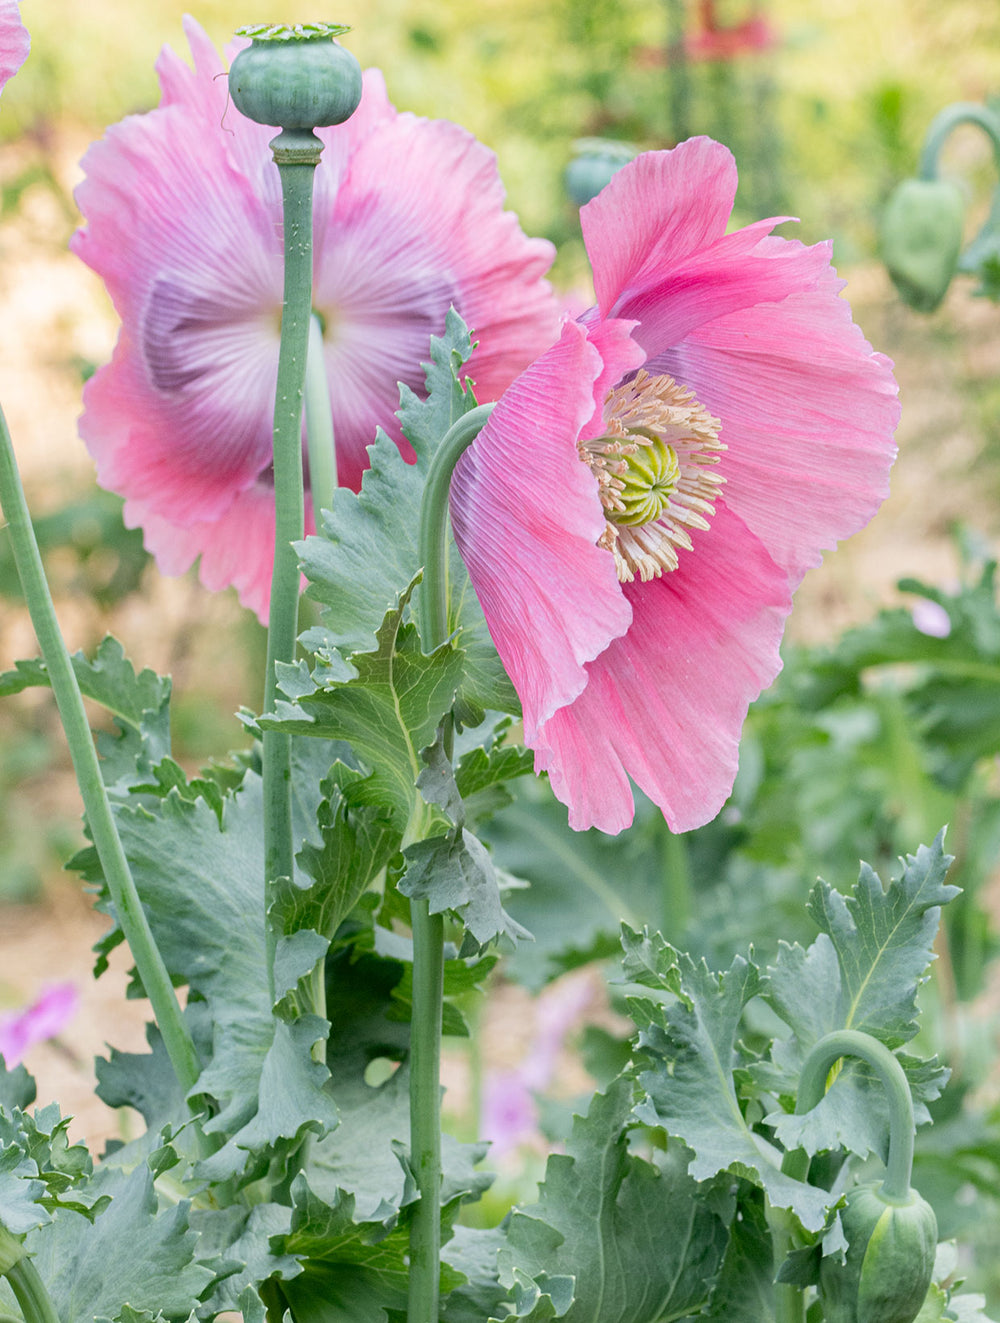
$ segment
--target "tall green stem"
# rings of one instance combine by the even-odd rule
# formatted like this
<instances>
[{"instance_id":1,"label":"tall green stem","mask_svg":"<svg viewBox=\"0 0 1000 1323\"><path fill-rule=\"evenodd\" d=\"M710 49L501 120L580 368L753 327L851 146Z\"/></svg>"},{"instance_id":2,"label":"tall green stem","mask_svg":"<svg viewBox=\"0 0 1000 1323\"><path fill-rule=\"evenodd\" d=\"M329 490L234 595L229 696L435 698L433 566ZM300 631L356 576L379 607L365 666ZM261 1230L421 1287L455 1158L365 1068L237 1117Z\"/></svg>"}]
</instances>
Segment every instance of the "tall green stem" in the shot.
<instances>
[{"instance_id":1,"label":"tall green stem","mask_svg":"<svg viewBox=\"0 0 1000 1323\"><path fill-rule=\"evenodd\" d=\"M5 1274L21 1310L24 1323L60 1323L59 1318L46 1288L34 1264L29 1257L24 1257L11 1267Z\"/></svg>"},{"instance_id":2,"label":"tall green stem","mask_svg":"<svg viewBox=\"0 0 1000 1323\"><path fill-rule=\"evenodd\" d=\"M312 203L314 176L323 145L311 130L285 130L270 142L282 187L285 262L281 333L274 418L275 551L270 603L264 712L274 710L277 663L294 661L297 633L300 570L293 544L304 536L304 512L302 449L302 418L312 296ZM292 878L294 867L291 783L291 736L268 730L263 737L264 845L265 860L265 908L269 909L272 887L279 878ZM273 969L276 935L269 920L265 920L269 987L273 994Z\"/></svg>"},{"instance_id":3,"label":"tall green stem","mask_svg":"<svg viewBox=\"0 0 1000 1323\"><path fill-rule=\"evenodd\" d=\"M420 1194L410 1233L409 1323L437 1323L439 1295L441 1156L440 1088L441 1029L443 1002L444 940L443 916L430 913L427 899L411 900L414 972L410 1064L410 1108L411 1162Z\"/></svg>"},{"instance_id":4,"label":"tall green stem","mask_svg":"<svg viewBox=\"0 0 1000 1323\"><path fill-rule=\"evenodd\" d=\"M411 1226L408 1323L439 1323L441 1148L440 1067L443 1005L444 925L441 914L431 914L427 899L411 900L411 923L413 943L413 999L410 1064L410 1119L411 1161L420 1195ZM419 540L423 577L420 590L419 613L422 646L429 653L448 638L448 494L454 466L485 424L493 405L477 406L457 420L440 443L431 464L422 499ZM419 806L406 841L420 839L424 829Z\"/></svg>"},{"instance_id":5,"label":"tall green stem","mask_svg":"<svg viewBox=\"0 0 1000 1323\"><path fill-rule=\"evenodd\" d=\"M201 1067L170 978L149 927L113 817L76 675L61 634L27 506L6 421L0 410L0 502L9 527L15 562L66 736L90 831L123 933L131 951L176 1075L186 1093L195 1087Z\"/></svg>"},{"instance_id":6,"label":"tall green stem","mask_svg":"<svg viewBox=\"0 0 1000 1323\"><path fill-rule=\"evenodd\" d=\"M337 467L333 418L324 358L322 330L318 317L313 313L310 319L305 386L306 435L309 461L310 494L316 528L321 528L321 510L331 509L333 494L337 486Z\"/></svg>"}]
</instances>

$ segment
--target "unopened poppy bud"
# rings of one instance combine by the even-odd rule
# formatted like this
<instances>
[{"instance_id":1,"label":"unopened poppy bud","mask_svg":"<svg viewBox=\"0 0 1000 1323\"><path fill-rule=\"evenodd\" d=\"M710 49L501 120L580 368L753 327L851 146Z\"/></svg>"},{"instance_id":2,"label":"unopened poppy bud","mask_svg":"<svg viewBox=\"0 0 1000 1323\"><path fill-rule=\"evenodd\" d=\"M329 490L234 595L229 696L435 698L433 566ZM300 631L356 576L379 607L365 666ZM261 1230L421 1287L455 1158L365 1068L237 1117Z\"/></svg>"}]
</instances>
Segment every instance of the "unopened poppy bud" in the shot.
<instances>
[{"instance_id":1,"label":"unopened poppy bud","mask_svg":"<svg viewBox=\"0 0 1000 1323\"><path fill-rule=\"evenodd\" d=\"M823 1259L820 1270L820 1294L827 1323L912 1323L920 1312L931 1283L937 1243L937 1222L932 1207L912 1188L904 1200L887 1199L881 1187L861 1184L851 1191L840 1217L849 1246L843 1263L830 1256Z\"/></svg>"},{"instance_id":2,"label":"unopened poppy bud","mask_svg":"<svg viewBox=\"0 0 1000 1323\"><path fill-rule=\"evenodd\" d=\"M322 23L288 25L251 25L237 29L237 35L251 37L251 45L236 55L229 72L229 87L232 100L241 114L258 123L294 131L308 130L345 122L359 106L362 93L362 74L357 59L331 39L349 30L346 26Z\"/></svg>"},{"instance_id":3,"label":"unopened poppy bud","mask_svg":"<svg viewBox=\"0 0 1000 1323\"><path fill-rule=\"evenodd\" d=\"M891 196L883 214L880 229L880 251L891 278L903 300L918 311L931 312L940 304L955 272L961 248L964 217L964 202L958 187L944 180L909 179L900 184Z\"/></svg>"}]
</instances>

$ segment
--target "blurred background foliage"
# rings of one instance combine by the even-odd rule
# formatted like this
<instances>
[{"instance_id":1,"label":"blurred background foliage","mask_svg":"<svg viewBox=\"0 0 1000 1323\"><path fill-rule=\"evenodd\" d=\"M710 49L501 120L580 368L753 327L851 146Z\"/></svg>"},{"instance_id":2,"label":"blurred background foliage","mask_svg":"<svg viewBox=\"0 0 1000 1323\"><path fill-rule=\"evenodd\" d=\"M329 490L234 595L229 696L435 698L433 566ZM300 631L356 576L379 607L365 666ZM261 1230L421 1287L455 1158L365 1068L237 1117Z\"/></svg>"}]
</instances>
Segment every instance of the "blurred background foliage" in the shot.
<instances>
[{"instance_id":1,"label":"blurred background foliage","mask_svg":"<svg viewBox=\"0 0 1000 1323\"><path fill-rule=\"evenodd\" d=\"M347 41L364 64L378 64L386 73L390 95L401 108L462 123L496 150L512 203L529 231L565 240L576 225L559 182L574 139L590 135L624 138L643 148L668 146L692 133L706 132L730 144L742 171L741 205L756 216L791 210L802 218L805 240L835 235L841 261L872 251L874 209L911 164L915 145L934 112L950 100L979 99L1000 87L1000 10L973 0L878 0L547 0L480 0L475 6L442 0L340 0L335 18L354 27ZM82 7L73 0L25 0L24 14L35 40L32 59L5 94L0 134L9 139L30 131L43 138L53 125L74 124L93 134L122 115L150 108L159 99L152 62L163 43L184 49L177 0L100 0ZM220 46L245 22L330 19L331 9L312 0L207 0L191 9Z\"/></svg>"}]
</instances>

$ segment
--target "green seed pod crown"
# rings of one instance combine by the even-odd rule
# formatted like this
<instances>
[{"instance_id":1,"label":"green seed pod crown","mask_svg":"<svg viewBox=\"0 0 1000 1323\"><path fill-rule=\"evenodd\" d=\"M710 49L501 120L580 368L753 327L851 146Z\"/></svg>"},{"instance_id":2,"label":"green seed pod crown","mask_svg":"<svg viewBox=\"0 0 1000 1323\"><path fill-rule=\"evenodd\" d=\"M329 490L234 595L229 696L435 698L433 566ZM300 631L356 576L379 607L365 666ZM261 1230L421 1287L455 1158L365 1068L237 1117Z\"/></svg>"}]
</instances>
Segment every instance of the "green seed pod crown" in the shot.
<instances>
[{"instance_id":1,"label":"green seed pod crown","mask_svg":"<svg viewBox=\"0 0 1000 1323\"><path fill-rule=\"evenodd\" d=\"M898 186L887 203L880 225L880 251L890 275L904 301L919 311L931 312L941 303L955 272L962 244L964 207L962 195L956 186L943 180L909 179Z\"/></svg>"},{"instance_id":2,"label":"green seed pod crown","mask_svg":"<svg viewBox=\"0 0 1000 1323\"><path fill-rule=\"evenodd\" d=\"M237 29L237 35L251 37L251 45L236 55L229 73L230 96L239 111L255 122L297 132L342 123L356 111L362 95L362 74L356 57L331 39L350 30L342 25L316 23L289 25L254 25Z\"/></svg>"},{"instance_id":3,"label":"green seed pod crown","mask_svg":"<svg viewBox=\"0 0 1000 1323\"><path fill-rule=\"evenodd\" d=\"M840 1217L849 1246L843 1263L832 1256L823 1258L820 1269L820 1291L826 1323L913 1323L925 1300L931 1282L938 1234L935 1214L929 1204L913 1189L905 1202L888 1202L877 1185L860 1185L851 1191Z\"/></svg>"}]
</instances>

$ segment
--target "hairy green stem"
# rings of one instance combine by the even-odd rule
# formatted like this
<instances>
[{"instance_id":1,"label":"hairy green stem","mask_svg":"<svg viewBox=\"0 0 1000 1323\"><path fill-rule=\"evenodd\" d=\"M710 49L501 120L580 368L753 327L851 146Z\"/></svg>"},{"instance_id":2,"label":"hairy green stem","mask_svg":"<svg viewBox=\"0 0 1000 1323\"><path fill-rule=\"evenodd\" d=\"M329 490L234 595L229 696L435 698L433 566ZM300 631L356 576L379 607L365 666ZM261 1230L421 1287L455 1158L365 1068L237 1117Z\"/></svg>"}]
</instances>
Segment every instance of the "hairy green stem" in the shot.
<instances>
[{"instance_id":1,"label":"hairy green stem","mask_svg":"<svg viewBox=\"0 0 1000 1323\"><path fill-rule=\"evenodd\" d=\"M43 1282L32 1260L28 1257L23 1257L7 1271L6 1276L20 1308L25 1323L60 1323L59 1317Z\"/></svg>"},{"instance_id":2,"label":"hairy green stem","mask_svg":"<svg viewBox=\"0 0 1000 1323\"><path fill-rule=\"evenodd\" d=\"M439 1323L441 1148L441 1104L440 1067L443 1005L444 925L442 914L431 914L427 899L412 899L410 908L413 943L413 996L410 1063L410 1133L411 1161L420 1196L411 1226L408 1323ZM485 424L493 405L478 406L455 422L437 448L429 470L422 499L419 540L423 577L418 604L422 647L429 653L448 638L448 495L454 466ZM420 802L403 842L421 839L425 828ZM450 750L451 728L449 722L445 722L445 749Z\"/></svg>"},{"instance_id":3,"label":"hairy green stem","mask_svg":"<svg viewBox=\"0 0 1000 1323\"><path fill-rule=\"evenodd\" d=\"M333 494L338 483L333 418L324 357L322 330L318 317L313 313L310 318L304 398L311 501L316 529L321 529L321 511L332 507Z\"/></svg>"},{"instance_id":4,"label":"hairy green stem","mask_svg":"<svg viewBox=\"0 0 1000 1323\"><path fill-rule=\"evenodd\" d=\"M829 1070L841 1057L855 1056L868 1064L878 1075L887 1095L890 1132L886 1175L881 1188L882 1195L888 1201L906 1202L910 1196L915 1129L912 1097L905 1071L893 1053L869 1034L855 1030L839 1030L824 1036L811 1050L801 1072L795 1114L802 1114L812 1109L824 1097Z\"/></svg>"},{"instance_id":5,"label":"hairy green stem","mask_svg":"<svg viewBox=\"0 0 1000 1323\"><path fill-rule=\"evenodd\" d=\"M314 176L323 145L313 132L284 130L270 143L281 180L284 229L284 292L273 432L275 508L275 542L263 711L273 712L276 692L276 665L294 661L297 633L300 571L294 545L304 534L302 419L312 297L312 204ZM279 731L265 731L263 738L263 766L265 885L265 913L269 910L275 881L294 876L291 780L291 736ZM273 998L273 967L277 936L269 919L265 918L268 986Z\"/></svg>"},{"instance_id":6,"label":"hairy green stem","mask_svg":"<svg viewBox=\"0 0 1000 1323\"><path fill-rule=\"evenodd\" d=\"M157 947L135 885L111 809L76 675L60 630L25 498L7 425L0 410L0 504L9 527L14 558L68 744L93 842L113 901L115 913L133 957L176 1076L186 1093L193 1089L200 1074L200 1063L169 975Z\"/></svg>"}]
</instances>

